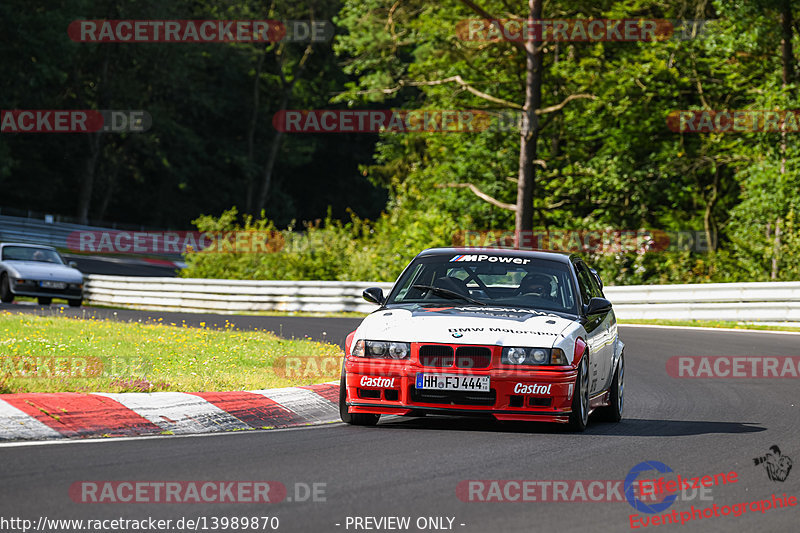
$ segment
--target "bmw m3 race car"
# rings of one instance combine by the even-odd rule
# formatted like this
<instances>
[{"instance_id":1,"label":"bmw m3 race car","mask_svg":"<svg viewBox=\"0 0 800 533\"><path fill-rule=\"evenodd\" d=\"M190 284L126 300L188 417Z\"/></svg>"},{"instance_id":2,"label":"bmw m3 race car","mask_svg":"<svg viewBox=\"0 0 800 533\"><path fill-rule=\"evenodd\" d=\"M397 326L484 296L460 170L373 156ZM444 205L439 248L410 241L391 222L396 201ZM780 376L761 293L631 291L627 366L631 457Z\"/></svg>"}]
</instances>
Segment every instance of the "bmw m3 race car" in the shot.
<instances>
[{"instance_id":1,"label":"bmw m3 race car","mask_svg":"<svg viewBox=\"0 0 800 533\"><path fill-rule=\"evenodd\" d=\"M435 414L491 416L499 420L541 421L567 423L576 431L584 430L593 411L613 422L622 419L624 387L624 351L611 303L603 296L601 278L576 255L515 250L442 248L423 251L406 267L386 297L380 288L365 289L363 298L379 305L346 339L340 391L340 413L343 421L355 425L375 425L382 414L417 416Z\"/></svg>"}]
</instances>

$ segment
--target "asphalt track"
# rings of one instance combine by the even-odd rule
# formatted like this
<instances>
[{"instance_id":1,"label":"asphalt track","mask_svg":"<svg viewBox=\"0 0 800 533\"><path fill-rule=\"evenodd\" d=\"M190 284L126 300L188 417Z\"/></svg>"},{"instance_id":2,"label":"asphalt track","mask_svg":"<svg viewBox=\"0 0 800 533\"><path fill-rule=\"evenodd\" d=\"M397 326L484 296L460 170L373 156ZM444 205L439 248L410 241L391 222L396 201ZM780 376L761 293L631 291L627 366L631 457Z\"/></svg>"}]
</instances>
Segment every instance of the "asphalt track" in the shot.
<instances>
[{"instance_id":1,"label":"asphalt track","mask_svg":"<svg viewBox=\"0 0 800 533\"><path fill-rule=\"evenodd\" d=\"M668 377L664 362L672 355L800 355L800 336L750 332L697 331L623 326L627 365L625 418L618 424L592 422L584 434L570 434L558 426L433 417L384 419L376 428L331 425L304 429L190 437L97 441L0 448L0 517L84 519L279 516L281 532L390 531L347 528L347 517L411 516L410 531L420 531L414 522L420 517L454 517L453 530L463 532L503 532L630 531L629 516L636 511L626 502L514 503L464 502L457 497L456 487L463 480L621 480L638 463L649 460L661 461L686 478L737 471L738 482L713 489L710 500L676 501L667 512L767 499L774 493L800 497L800 467L796 463L785 482L769 481L764 468L752 462L774 444L797 463L800 459L800 390L795 379L686 380ZM71 483L83 480L269 480L283 482L292 498L295 483L325 483L325 501L286 501L270 504L77 504L67 495ZM647 526L646 531L740 531L779 532L797 531L800 506L762 512L749 510L740 517L705 518L684 525ZM343 320L303 318L310 331L323 323L330 333L344 326ZM254 317L267 323L274 317Z\"/></svg>"}]
</instances>

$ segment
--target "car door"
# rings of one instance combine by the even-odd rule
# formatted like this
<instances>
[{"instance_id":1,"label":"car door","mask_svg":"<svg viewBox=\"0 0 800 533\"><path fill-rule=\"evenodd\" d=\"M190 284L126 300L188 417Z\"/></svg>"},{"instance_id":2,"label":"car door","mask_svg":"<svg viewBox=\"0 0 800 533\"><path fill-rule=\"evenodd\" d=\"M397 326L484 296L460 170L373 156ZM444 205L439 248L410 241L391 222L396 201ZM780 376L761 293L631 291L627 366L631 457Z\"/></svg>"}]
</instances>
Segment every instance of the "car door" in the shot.
<instances>
[{"instance_id":1,"label":"car door","mask_svg":"<svg viewBox=\"0 0 800 533\"><path fill-rule=\"evenodd\" d=\"M612 379L615 341L617 333L617 328L615 316L613 310L602 315L602 321L598 329L602 330L602 341L598 349L600 356L599 367L599 382L601 382L600 389L605 389L609 387ZM582 267L589 271L589 279L591 287L591 293L592 297L596 297L605 298L599 280L599 276L582 262Z\"/></svg>"},{"instance_id":2,"label":"car door","mask_svg":"<svg viewBox=\"0 0 800 533\"><path fill-rule=\"evenodd\" d=\"M590 395L603 389L605 382L603 375L605 366L604 361L606 355L603 351L606 334L603 315L584 316L584 328L588 334L586 340L590 355L589 362L589 369ZM593 296L592 277L588 268L581 261L575 261L575 266L583 313Z\"/></svg>"}]
</instances>

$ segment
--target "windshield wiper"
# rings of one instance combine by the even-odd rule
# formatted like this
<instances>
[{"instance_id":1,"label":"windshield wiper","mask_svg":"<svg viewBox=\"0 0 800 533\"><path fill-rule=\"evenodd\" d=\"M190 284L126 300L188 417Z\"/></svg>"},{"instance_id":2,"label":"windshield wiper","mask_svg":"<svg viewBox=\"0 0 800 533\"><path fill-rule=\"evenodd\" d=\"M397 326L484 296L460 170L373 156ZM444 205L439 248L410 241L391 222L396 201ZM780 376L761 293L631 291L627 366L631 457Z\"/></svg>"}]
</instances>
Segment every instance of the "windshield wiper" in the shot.
<instances>
[{"instance_id":1,"label":"windshield wiper","mask_svg":"<svg viewBox=\"0 0 800 533\"><path fill-rule=\"evenodd\" d=\"M452 299L459 299L483 306L489 305L486 303L481 301L445 288L437 287L429 285L420 285L414 284L411 288L431 291L435 294Z\"/></svg>"}]
</instances>

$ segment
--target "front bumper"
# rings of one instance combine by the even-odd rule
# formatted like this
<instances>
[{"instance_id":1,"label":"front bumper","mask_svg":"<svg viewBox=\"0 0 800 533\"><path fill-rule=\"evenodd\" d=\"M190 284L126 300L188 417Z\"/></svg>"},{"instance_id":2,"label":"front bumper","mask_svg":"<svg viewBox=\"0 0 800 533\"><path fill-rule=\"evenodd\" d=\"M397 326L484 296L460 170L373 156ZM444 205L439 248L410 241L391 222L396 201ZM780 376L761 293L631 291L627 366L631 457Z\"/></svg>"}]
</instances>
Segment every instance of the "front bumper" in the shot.
<instances>
[{"instance_id":1,"label":"front bumper","mask_svg":"<svg viewBox=\"0 0 800 533\"><path fill-rule=\"evenodd\" d=\"M9 287L12 293L17 296L32 297L45 297L67 299L82 299L83 295L83 288L70 287L76 283L63 282L67 283L67 287L62 289L40 287L41 280L31 280L31 282L22 284L18 283L16 279L12 278L9 281Z\"/></svg>"},{"instance_id":2,"label":"front bumper","mask_svg":"<svg viewBox=\"0 0 800 533\"><path fill-rule=\"evenodd\" d=\"M490 416L500 420L517 420L557 422L568 423L577 370L570 366L561 366L523 370L499 364L501 346L488 346L492 351L491 364L486 368L429 367L421 365L418 355L419 346L412 342L411 359L401 361L347 357L345 363L348 409L350 413L365 413L405 415L423 413L475 416ZM416 389L417 373L475 376L490 376L490 392L443 391L436 389ZM461 345L438 345L456 347Z\"/></svg>"}]
</instances>

